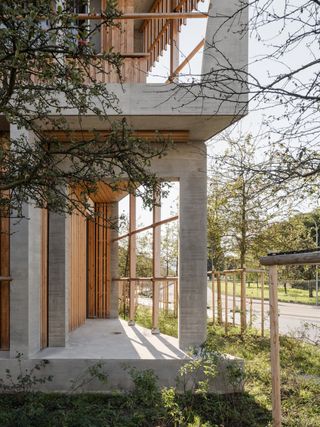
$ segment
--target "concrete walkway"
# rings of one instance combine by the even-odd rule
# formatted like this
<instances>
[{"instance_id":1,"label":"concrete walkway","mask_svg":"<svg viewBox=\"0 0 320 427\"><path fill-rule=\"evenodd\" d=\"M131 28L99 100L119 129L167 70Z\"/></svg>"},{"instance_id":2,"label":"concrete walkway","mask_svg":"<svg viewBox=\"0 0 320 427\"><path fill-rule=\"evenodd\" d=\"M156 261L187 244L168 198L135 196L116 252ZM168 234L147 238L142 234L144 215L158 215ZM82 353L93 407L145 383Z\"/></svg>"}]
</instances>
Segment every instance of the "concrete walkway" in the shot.
<instances>
[{"instance_id":1,"label":"concrete walkway","mask_svg":"<svg viewBox=\"0 0 320 427\"><path fill-rule=\"evenodd\" d=\"M70 333L68 342L66 348L47 348L33 355L34 359L44 358L45 359L126 359L147 359L151 360L160 359L184 359L188 357L185 353L178 348L178 339L173 337L161 334L157 335L153 335L150 330L137 325L133 327L128 326L126 321L119 319L88 319L85 324Z\"/></svg>"}]
</instances>

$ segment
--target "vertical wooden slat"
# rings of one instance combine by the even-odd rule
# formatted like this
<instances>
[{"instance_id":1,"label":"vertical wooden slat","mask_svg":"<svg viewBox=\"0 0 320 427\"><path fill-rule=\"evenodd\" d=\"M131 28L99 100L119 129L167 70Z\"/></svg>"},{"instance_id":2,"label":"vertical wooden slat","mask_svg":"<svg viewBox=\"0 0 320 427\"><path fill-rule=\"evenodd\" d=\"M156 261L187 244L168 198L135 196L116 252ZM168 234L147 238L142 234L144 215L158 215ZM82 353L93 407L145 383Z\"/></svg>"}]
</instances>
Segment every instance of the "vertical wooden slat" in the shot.
<instances>
[{"instance_id":1,"label":"vertical wooden slat","mask_svg":"<svg viewBox=\"0 0 320 427\"><path fill-rule=\"evenodd\" d=\"M41 286L40 291L41 295L40 324L40 341L41 349L48 347L48 212L46 209L42 209L41 216Z\"/></svg>"},{"instance_id":2,"label":"vertical wooden slat","mask_svg":"<svg viewBox=\"0 0 320 427\"><path fill-rule=\"evenodd\" d=\"M87 268L91 267L92 260L91 253L88 254L88 262L87 260L87 226L90 230L91 225L89 221L88 227L86 219L80 212L74 211L70 217L70 268L69 291L69 331L73 330L81 325L85 322L87 314L87 306L86 302L87 298ZM88 293L92 286L91 275L91 269L88 275L89 280ZM91 306L88 306L88 314L91 310Z\"/></svg>"}]
</instances>

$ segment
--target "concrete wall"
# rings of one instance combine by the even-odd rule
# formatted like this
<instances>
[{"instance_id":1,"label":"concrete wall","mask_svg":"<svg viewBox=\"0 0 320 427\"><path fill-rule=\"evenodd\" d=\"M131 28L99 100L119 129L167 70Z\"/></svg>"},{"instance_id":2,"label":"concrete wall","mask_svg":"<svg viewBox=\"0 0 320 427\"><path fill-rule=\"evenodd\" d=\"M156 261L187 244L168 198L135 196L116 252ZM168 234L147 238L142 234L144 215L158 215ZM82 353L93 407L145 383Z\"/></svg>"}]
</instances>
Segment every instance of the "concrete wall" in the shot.
<instances>
[{"instance_id":1,"label":"concrete wall","mask_svg":"<svg viewBox=\"0 0 320 427\"><path fill-rule=\"evenodd\" d=\"M11 357L15 357L18 353L22 353L26 357L36 352L40 349L40 290L41 244L40 238L41 234L41 221L40 210L35 209L30 205L24 204L23 212L26 218L19 220L11 219L11 227L12 233L10 245L11 271L12 280L10 290L10 351Z\"/></svg>"},{"instance_id":2,"label":"concrete wall","mask_svg":"<svg viewBox=\"0 0 320 427\"><path fill-rule=\"evenodd\" d=\"M27 357L40 349L40 289L41 255L41 214L40 210L34 209L32 205L24 204L22 214L24 218L20 220L13 218L11 219L10 262L10 274L13 278L10 287L10 353L11 357L15 357L17 353L23 353L24 357ZM10 130L12 138L26 137L32 145L34 136L31 133L23 130L19 130L16 126L11 125Z\"/></svg>"},{"instance_id":3,"label":"concrete wall","mask_svg":"<svg viewBox=\"0 0 320 427\"><path fill-rule=\"evenodd\" d=\"M191 360L150 360L142 359L133 361L132 359L124 360L84 359L50 359L46 365L38 371L36 371L36 376L44 378L49 375L53 375L53 381L42 384L38 384L34 389L46 392L71 392L74 385L84 384L75 391L78 392L103 392L126 391L133 388L133 383L129 373L130 368L135 368L140 371L149 369L153 370L158 379L158 383L160 387L176 386L180 368ZM242 369L243 365L242 360L230 357L226 358L221 358L217 365L217 376L209 382L211 391L219 394L226 393L237 392L241 391L243 387L243 383L232 385L228 376L228 366L235 365ZM0 378L5 378L5 369L9 369L14 378L20 373L17 360L10 360L0 359ZM88 369L98 364L102 365L101 371L107 375L107 384L103 383L89 374ZM204 376L200 370L196 376L186 376L188 390L194 385L194 381L203 380ZM36 364L41 362L41 360L31 359L22 361L22 365L23 370L30 369ZM178 390L182 391L182 385L181 381Z\"/></svg>"},{"instance_id":4,"label":"concrete wall","mask_svg":"<svg viewBox=\"0 0 320 427\"><path fill-rule=\"evenodd\" d=\"M179 274L180 278L179 289L179 346L183 349L199 345L205 341L207 316L207 277L206 273L207 265L207 188L206 157L206 145L202 143L189 143L178 143L163 159L155 159L152 163L152 170L157 173L159 177L178 180L180 182L179 241Z\"/></svg>"}]
</instances>

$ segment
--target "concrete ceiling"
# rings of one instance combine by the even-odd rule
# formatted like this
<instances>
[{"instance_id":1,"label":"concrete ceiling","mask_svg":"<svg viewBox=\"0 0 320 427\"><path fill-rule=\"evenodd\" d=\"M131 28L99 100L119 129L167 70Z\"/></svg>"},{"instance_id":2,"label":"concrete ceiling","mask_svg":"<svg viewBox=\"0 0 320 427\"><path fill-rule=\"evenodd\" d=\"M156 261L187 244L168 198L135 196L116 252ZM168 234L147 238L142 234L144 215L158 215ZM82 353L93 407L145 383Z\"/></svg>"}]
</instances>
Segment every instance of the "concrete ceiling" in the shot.
<instances>
[{"instance_id":1,"label":"concrete ceiling","mask_svg":"<svg viewBox=\"0 0 320 427\"><path fill-rule=\"evenodd\" d=\"M134 3L134 12L137 13L144 13L149 12L154 2L154 0L135 0ZM141 26L143 21L141 20L136 20L135 23L135 29L139 29Z\"/></svg>"}]
</instances>

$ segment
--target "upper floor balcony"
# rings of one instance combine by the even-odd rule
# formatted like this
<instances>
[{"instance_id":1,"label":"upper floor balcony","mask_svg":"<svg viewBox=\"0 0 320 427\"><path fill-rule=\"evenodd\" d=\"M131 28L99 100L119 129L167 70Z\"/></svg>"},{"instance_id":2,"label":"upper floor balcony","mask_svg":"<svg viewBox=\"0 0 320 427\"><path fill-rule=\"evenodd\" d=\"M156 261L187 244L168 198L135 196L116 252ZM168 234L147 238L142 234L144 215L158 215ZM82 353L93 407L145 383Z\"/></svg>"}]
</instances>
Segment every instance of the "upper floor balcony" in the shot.
<instances>
[{"instance_id":1,"label":"upper floor balcony","mask_svg":"<svg viewBox=\"0 0 320 427\"><path fill-rule=\"evenodd\" d=\"M109 51L119 52L123 59L121 77L105 62L105 73L93 75L96 80L107 83L119 99L122 113L136 129L163 129L174 128L188 131L192 140L206 140L246 114L247 108L246 82L240 76L245 74L248 57L248 44L246 34L240 34L247 21L247 14L237 14L230 20L239 7L237 0L156 0L118 0L118 8L123 13L118 21L119 26L105 29L99 28L106 5L106 0L89 0L87 1L74 1L74 11L77 15L79 26L85 26L91 30L97 28L91 40L95 47L97 53ZM197 55L198 70L194 71L190 65ZM194 29L194 22L201 22L201 26ZM198 36L199 27L203 33L203 38ZM110 110L110 115L116 114ZM147 122L145 116L149 117Z\"/></svg>"}]
</instances>

